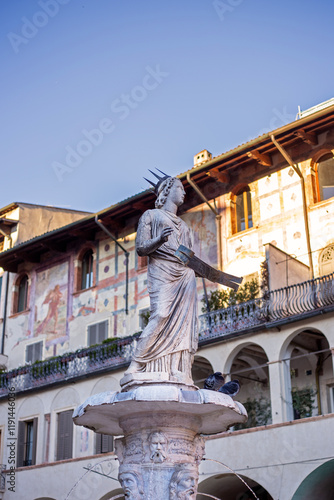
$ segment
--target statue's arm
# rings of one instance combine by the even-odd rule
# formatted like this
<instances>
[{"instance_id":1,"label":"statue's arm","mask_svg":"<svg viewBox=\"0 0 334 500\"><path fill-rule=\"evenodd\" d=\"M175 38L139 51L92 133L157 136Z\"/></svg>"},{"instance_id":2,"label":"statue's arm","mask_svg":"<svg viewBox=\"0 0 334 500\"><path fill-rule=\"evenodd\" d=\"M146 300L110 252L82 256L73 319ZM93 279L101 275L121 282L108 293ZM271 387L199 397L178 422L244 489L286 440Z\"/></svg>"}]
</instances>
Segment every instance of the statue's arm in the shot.
<instances>
[{"instance_id":1,"label":"statue's arm","mask_svg":"<svg viewBox=\"0 0 334 500\"><path fill-rule=\"evenodd\" d=\"M158 236L152 239L151 220L150 214L146 211L140 219L137 231L136 244L136 251L139 256L146 256L150 254L159 248L163 243L167 241L169 236L172 232L172 228L168 227L164 228Z\"/></svg>"}]
</instances>

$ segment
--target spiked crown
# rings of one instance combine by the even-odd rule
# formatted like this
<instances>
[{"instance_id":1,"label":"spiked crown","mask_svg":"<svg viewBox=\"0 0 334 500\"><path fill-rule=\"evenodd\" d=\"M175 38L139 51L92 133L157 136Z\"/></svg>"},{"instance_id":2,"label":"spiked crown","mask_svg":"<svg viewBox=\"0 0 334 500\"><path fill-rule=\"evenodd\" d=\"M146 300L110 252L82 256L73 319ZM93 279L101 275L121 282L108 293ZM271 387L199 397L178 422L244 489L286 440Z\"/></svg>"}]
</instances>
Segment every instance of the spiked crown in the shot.
<instances>
[{"instance_id":1,"label":"spiked crown","mask_svg":"<svg viewBox=\"0 0 334 500\"><path fill-rule=\"evenodd\" d=\"M162 175L163 173L163 177L160 176L151 170L149 168L149 170L153 176L154 176L159 180L156 183L144 177L144 178L147 182L153 186L156 195L160 194L159 193L159 189L161 185L166 179L171 177L170 175L166 174L160 170L161 169L156 168Z\"/></svg>"}]
</instances>

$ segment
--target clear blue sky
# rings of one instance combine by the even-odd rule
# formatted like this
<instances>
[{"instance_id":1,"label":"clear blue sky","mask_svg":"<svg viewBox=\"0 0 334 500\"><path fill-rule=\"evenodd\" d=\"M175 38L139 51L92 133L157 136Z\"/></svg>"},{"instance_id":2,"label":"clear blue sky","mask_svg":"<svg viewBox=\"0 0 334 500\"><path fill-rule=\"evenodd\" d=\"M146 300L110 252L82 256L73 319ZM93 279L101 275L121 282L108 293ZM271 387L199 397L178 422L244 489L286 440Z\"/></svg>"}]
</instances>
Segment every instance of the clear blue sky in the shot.
<instances>
[{"instance_id":1,"label":"clear blue sky","mask_svg":"<svg viewBox=\"0 0 334 500\"><path fill-rule=\"evenodd\" d=\"M264 132L294 120L298 105L305 109L333 97L334 2L328 0L312 1L224 0L220 1L190 0L0 0L1 88L1 206L17 201L68 207L84 210L97 211L145 189L144 175L155 166L171 174L178 174L192 167L193 155L205 148L216 156ZM91 134L98 126L103 131Z\"/></svg>"}]
</instances>

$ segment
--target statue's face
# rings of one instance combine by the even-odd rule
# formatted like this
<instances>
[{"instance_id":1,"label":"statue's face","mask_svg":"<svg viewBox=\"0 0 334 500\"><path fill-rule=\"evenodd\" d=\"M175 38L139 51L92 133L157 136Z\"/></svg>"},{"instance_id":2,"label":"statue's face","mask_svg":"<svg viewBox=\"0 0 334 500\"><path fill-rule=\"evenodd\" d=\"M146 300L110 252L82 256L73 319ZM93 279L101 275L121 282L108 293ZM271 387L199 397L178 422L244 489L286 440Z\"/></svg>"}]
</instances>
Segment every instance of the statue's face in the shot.
<instances>
[{"instance_id":1,"label":"statue's face","mask_svg":"<svg viewBox=\"0 0 334 500\"><path fill-rule=\"evenodd\" d=\"M179 179L176 179L173 184L169 193L168 198L169 199L178 207L182 205L185 197L185 191L181 182Z\"/></svg>"},{"instance_id":2,"label":"statue's face","mask_svg":"<svg viewBox=\"0 0 334 500\"><path fill-rule=\"evenodd\" d=\"M129 473L124 473L120 475L120 480L125 496L126 500L136 500L140 498L141 498L141 496L139 492L136 478L133 474Z\"/></svg>"},{"instance_id":3,"label":"statue's face","mask_svg":"<svg viewBox=\"0 0 334 500\"><path fill-rule=\"evenodd\" d=\"M192 473L191 471L183 471L181 477L174 488L174 490L170 497L174 500L195 500L197 492L197 481L196 472Z\"/></svg>"},{"instance_id":4,"label":"statue's face","mask_svg":"<svg viewBox=\"0 0 334 500\"><path fill-rule=\"evenodd\" d=\"M191 500L195 499L196 495L196 483L195 478L192 477L190 473L184 473L181 480L178 485L178 499L181 500Z\"/></svg>"},{"instance_id":5,"label":"statue's face","mask_svg":"<svg viewBox=\"0 0 334 500\"><path fill-rule=\"evenodd\" d=\"M155 462L163 462L166 458L166 451L167 441L165 437L162 433L155 433L151 435L150 440L150 451L151 453L150 458Z\"/></svg>"}]
</instances>

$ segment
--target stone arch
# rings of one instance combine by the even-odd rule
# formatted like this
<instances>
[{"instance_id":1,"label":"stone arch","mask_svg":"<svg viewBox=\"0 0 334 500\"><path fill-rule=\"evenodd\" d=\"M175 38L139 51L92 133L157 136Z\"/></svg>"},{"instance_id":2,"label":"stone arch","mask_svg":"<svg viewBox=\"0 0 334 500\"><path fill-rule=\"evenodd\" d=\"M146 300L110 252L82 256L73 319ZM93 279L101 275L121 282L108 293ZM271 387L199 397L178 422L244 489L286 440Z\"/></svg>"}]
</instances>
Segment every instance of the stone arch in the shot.
<instances>
[{"instance_id":1,"label":"stone arch","mask_svg":"<svg viewBox=\"0 0 334 500\"><path fill-rule=\"evenodd\" d=\"M104 376L97 380L93 387L91 391L91 395L109 391L119 391L120 389L119 380L115 377L108 375L110 376Z\"/></svg>"},{"instance_id":2,"label":"stone arch","mask_svg":"<svg viewBox=\"0 0 334 500\"><path fill-rule=\"evenodd\" d=\"M192 368L192 377L195 385L199 387L199 388L203 388L204 382L207 377L214 372L211 362L205 357L196 355L194 361Z\"/></svg>"},{"instance_id":3,"label":"stone arch","mask_svg":"<svg viewBox=\"0 0 334 500\"><path fill-rule=\"evenodd\" d=\"M267 354L263 347L256 343L252 342L246 342L236 347L232 352L226 366L225 374L232 380L237 379L241 387L237 398L245 407L248 413L248 421L244 424L240 425L236 428L246 428L272 424L271 405L270 376L268 363L269 359Z\"/></svg>"},{"instance_id":4,"label":"stone arch","mask_svg":"<svg viewBox=\"0 0 334 500\"><path fill-rule=\"evenodd\" d=\"M49 497L39 497L37 498L33 500L56 500L56 499Z\"/></svg>"},{"instance_id":5,"label":"stone arch","mask_svg":"<svg viewBox=\"0 0 334 500\"><path fill-rule=\"evenodd\" d=\"M333 377L333 371L332 358L329 341L326 335L318 329L311 327L304 327L296 330L288 336L282 344L279 359L282 360L281 366L283 382L283 395L285 403L285 420L293 420L313 416L320 414L331 412L329 394L330 388L325 381Z\"/></svg>"},{"instance_id":6,"label":"stone arch","mask_svg":"<svg viewBox=\"0 0 334 500\"><path fill-rule=\"evenodd\" d=\"M286 358L288 354L288 348L294 338L301 333L306 330L312 331L315 333L322 334L326 339L329 344L330 344L330 340L324 332L316 328L312 327L307 327L303 326L298 328L291 333L283 342L279 351L279 359L282 360Z\"/></svg>"},{"instance_id":7,"label":"stone arch","mask_svg":"<svg viewBox=\"0 0 334 500\"><path fill-rule=\"evenodd\" d=\"M118 488L102 496L99 500L112 500L113 498L114 497L118 495L124 494L123 490L120 488ZM121 497L120 497L120 500L123 498Z\"/></svg>"},{"instance_id":8,"label":"stone arch","mask_svg":"<svg viewBox=\"0 0 334 500\"><path fill-rule=\"evenodd\" d=\"M235 475L228 473L215 475L203 481L199 484L197 498L199 500L204 500L208 497L200 494L203 493L210 494L219 498L224 498L224 500L232 500L239 499L254 498L247 486ZM240 477L250 486L259 500L274 500L268 491L260 484L256 481L245 476L241 475Z\"/></svg>"},{"instance_id":9,"label":"stone arch","mask_svg":"<svg viewBox=\"0 0 334 500\"><path fill-rule=\"evenodd\" d=\"M73 407L73 408L77 406L81 403L78 392L72 387L68 387L66 388L60 389L54 397L51 404L51 411L60 410L64 408Z\"/></svg>"},{"instance_id":10,"label":"stone arch","mask_svg":"<svg viewBox=\"0 0 334 500\"><path fill-rule=\"evenodd\" d=\"M246 348L252 344L253 345L258 347L262 349L266 355L266 356L269 360L269 357L264 347L259 344L255 342L250 341L246 341L239 344L232 350L227 359L225 363L224 370L224 374L227 374L231 372L231 369L233 361L238 354L242 349Z\"/></svg>"},{"instance_id":11,"label":"stone arch","mask_svg":"<svg viewBox=\"0 0 334 500\"><path fill-rule=\"evenodd\" d=\"M314 470L305 478L297 489L292 498L292 500L313 500L316 498L320 498L323 500L330 500L333 498L334 484L334 460L331 460L321 465Z\"/></svg>"},{"instance_id":12,"label":"stone arch","mask_svg":"<svg viewBox=\"0 0 334 500\"><path fill-rule=\"evenodd\" d=\"M37 396L33 396L24 399L19 406L17 411L17 415L18 419L28 418L32 416L39 415L43 416L44 414L44 406L43 402L41 398Z\"/></svg>"}]
</instances>

